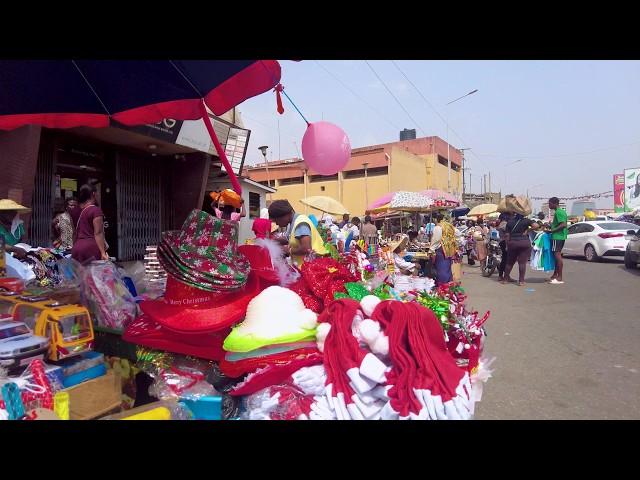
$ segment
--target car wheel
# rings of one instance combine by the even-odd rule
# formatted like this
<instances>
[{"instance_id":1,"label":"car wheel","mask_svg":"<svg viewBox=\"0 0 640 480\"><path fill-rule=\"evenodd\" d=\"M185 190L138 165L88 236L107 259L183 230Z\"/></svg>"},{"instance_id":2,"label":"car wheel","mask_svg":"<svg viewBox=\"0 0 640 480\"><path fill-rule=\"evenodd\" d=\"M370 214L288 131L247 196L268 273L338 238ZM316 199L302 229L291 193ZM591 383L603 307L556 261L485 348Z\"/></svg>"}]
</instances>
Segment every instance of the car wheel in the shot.
<instances>
[{"instance_id":1,"label":"car wheel","mask_svg":"<svg viewBox=\"0 0 640 480\"><path fill-rule=\"evenodd\" d=\"M600 257L597 254L594 247L590 244L588 244L585 248L584 252L586 260L590 262L595 262L600 261Z\"/></svg>"},{"instance_id":2,"label":"car wheel","mask_svg":"<svg viewBox=\"0 0 640 480\"><path fill-rule=\"evenodd\" d=\"M637 268L637 264L631 257L629 250L627 249L625 252L624 261L625 267L628 269L635 269Z\"/></svg>"}]
</instances>

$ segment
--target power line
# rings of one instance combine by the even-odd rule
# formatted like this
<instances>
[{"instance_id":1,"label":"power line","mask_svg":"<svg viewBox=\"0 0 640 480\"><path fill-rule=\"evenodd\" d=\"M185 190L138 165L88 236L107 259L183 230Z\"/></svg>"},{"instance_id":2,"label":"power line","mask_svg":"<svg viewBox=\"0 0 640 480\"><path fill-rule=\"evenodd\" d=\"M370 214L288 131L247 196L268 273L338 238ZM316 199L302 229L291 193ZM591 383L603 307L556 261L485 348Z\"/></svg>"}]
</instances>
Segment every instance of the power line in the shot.
<instances>
[{"instance_id":1,"label":"power line","mask_svg":"<svg viewBox=\"0 0 640 480\"><path fill-rule=\"evenodd\" d=\"M383 114L365 100L346 84L342 80L321 64L319 61L315 60L315 63L319 66L328 74L332 77L346 89L378 115L383 119L391 126L399 132L400 128L391 122L386 115Z\"/></svg>"},{"instance_id":2,"label":"power line","mask_svg":"<svg viewBox=\"0 0 640 480\"><path fill-rule=\"evenodd\" d=\"M506 155L482 154L488 156L499 158L504 158L508 159L512 158L533 159L555 158L568 157L590 154L604 151L613 150L621 148L640 144L640 141L634 142L596 149L595 150L571 153L552 155L537 156L529 155Z\"/></svg>"},{"instance_id":3,"label":"power line","mask_svg":"<svg viewBox=\"0 0 640 480\"><path fill-rule=\"evenodd\" d=\"M436 108L424 95L421 91L409 78L406 74L397 64L394 60L390 60L396 68L411 85L415 89L419 95L436 114L448 127L460 141L466 145L469 145L456 130L452 128L450 123L444 118ZM474 149L470 149L471 154L483 163L488 170L490 170L489 165L472 150Z\"/></svg>"},{"instance_id":4,"label":"power line","mask_svg":"<svg viewBox=\"0 0 640 480\"><path fill-rule=\"evenodd\" d=\"M425 136L427 135L425 131L411 115L402 104L389 88L387 85L373 68L366 59L365 62L374 74L382 84L388 92L394 99L411 120L422 132Z\"/></svg>"}]
</instances>

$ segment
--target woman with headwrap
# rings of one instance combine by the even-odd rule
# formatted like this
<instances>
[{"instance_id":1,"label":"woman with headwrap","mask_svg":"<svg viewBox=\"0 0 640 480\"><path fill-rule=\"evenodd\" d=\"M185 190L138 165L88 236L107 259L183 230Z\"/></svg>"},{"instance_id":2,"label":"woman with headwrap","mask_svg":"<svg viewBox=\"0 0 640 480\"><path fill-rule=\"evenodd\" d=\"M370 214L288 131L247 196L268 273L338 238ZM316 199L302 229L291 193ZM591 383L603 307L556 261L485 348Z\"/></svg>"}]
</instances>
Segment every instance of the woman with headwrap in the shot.
<instances>
[{"instance_id":1,"label":"woman with headwrap","mask_svg":"<svg viewBox=\"0 0 640 480\"><path fill-rule=\"evenodd\" d=\"M239 222L241 218L246 216L244 201L236 192L230 189L226 189L221 192L211 192L210 196L212 200L212 206L215 212L217 218Z\"/></svg>"},{"instance_id":2,"label":"woman with headwrap","mask_svg":"<svg viewBox=\"0 0 640 480\"><path fill-rule=\"evenodd\" d=\"M284 248L285 252L290 254L295 265L300 269L306 257L313 253L320 255L324 255L328 254L321 236L309 218L305 215L296 213L290 203L286 200L275 200L269 207L269 216L280 228L287 227L286 236L288 243Z\"/></svg>"},{"instance_id":3,"label":"woman with headwrap","mask_svg":"<svg viewBox=\"0 0 640 480\"><path fill-rule=\"evenodd\" d=\"M437 224L434 229L431 241L430 251L434 256L434 261L436 272L436 284L439 285L453 281L452 266L452 261L457 249L455 237L455 228L448 222L444 221L444 216L438 212L433 216Z\"/></svg>"},{"instance_id":4,"label":"woman with headwrap","mask_svg":"<svg viewBox=\"0 0 640 480\"><path fill-rule=\"evenodd\" d=\"M21 221L18 214L30 212L31 210L9 199L2 199L0 202L0 234L4 247L7 252L13 253L16 258L24 258L26 254L25 250L14 246L22 241L25 232L22 220Z\"/></svg>"}]
</instances>

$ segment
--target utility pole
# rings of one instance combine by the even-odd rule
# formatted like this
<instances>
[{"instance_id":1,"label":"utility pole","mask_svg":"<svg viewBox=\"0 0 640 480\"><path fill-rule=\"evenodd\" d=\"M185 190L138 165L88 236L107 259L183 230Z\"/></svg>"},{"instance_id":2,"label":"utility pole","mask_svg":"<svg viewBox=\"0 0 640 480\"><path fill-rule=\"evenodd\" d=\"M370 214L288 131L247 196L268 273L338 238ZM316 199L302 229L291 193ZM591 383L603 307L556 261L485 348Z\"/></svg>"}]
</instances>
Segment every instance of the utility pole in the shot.
<instances>
[{"instance_id":1,"label":"utility pole","mask_svg":"<svg viewBox=\"0 0 640 480\"><path fill-rule=\"evenodd\" d=\"M492 194L491 183L491 174L490 172L488 173L489 185L488 192L491 200L490 200L491 202L493 198Z\"/></svg>"},{"instance_id":2,"label":"utility pole","mask_svg":"<svg viewBox=\"0 0 640 480\"><path fill-rule=\"evenodd\" d=\"M462 199L464 203L464 199L466 191L466 182L465 157L465 153L463 153L467 150L470 150L470 148L462 148L458 150L462 152Z\"/></svg>"}]
</instances>

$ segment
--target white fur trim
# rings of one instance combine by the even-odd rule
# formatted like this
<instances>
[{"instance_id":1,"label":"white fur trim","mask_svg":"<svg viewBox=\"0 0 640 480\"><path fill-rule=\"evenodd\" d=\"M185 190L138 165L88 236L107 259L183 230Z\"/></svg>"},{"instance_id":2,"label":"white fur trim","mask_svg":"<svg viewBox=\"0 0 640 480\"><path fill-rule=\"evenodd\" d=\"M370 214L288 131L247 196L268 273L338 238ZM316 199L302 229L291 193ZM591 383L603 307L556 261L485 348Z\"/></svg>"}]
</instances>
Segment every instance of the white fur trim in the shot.
<instances>
[{"instance_id":1,"label":"white fur trim","mask_svg":"<svg viewBox=\"0 0 640 480\"><path fill-rule=\"evenodd\" d=\"M336 408L333 402L333 396L332 398L333 388L333 384L330 384L325 387L325 396L327 400L328 406L329 404L330 409L335 411Z\"/></svg>"},{"instance_id":2,"label":"white fur trim","mask_svg":"<svg viewBox=\"0 0 640 480\"><path fill-rule=\"evenodd\" d=\"M331 324L324 322L317 324L316 335L316 340L324 342L331 328Z\"/></svg>"},{"instance_id":3,"label":"white fur trim","mask_svg":"<svg viewBox=\"0 0 640 480\"><path fill-rule=\"evenodd\" d=\"M372 394L373 390L368 392L362 393L358 393L357 395L360 401L366 405L370 405L376 402L378 398Z\"/></svg>"},{"instance_id":4,"label":"white fur trim","mask_svg":"<svg viewBox=\"0 0 640 480\"><path fill-rule=\"evenodd\" d=\"M379 322L370 319L366 319L359 323L358 329L361 335L365 342L369 345L376 341L381 334L381 328Z\"/></svg>"},{"instance_id":5,"label":"white fur trim","mask_svg":"<svg viewBox=\"0 0 640 480\"><path fill-rule=\"evenodd\" d=\"M379 298L373 295L367 295L361 299L360 304L364 313L368 317L370 317L377 306L381 301Z\"/></svg>"},{"instance_id":6,"label":"white fur trim","mask_svg":"<svg viewBox=\"0 0 640 480\"><path fill-rule=\"evenodd\" d=\"M370 419L380 412L383 405L380 403L376 403L366 404L360 399L358 395L354 394L352 397L352 400L362 414L366 419Z\"/></svg>"},{"instance_id":7,"label":"white fur trim","mask_svg":"<svg viewBox=\"0 0 640 480\"><path fill-rule=\"evenodd\" d=\"M266 249L269 253L271 258L273 268L275 269L278 275L280 286L285 287L297 281L301 274L291 267L282 254L282 248L278 242L270 239L255 239L254 244Z\"/></svg>"},{"instance_id":8,"label":"white fur trim","mask_svg":"<svg viewBox=\"0 0 640 480\"><path fill-rule=\"evenodd\" d=\"M457 409L453 401L449 399L449 401L444 402L444 406L445 412L447 419L452 420L462 420L462 418Z\"/></svg>"},{"instance_id":9,"label":"white fur trim","mask_svg":"<svg viewBox=\"0 0 640 480\"><path fill-rule=\"evenodd\" d=\"M383 420L397 420L399 416L399 413L394 410L389 401L383 407L380 412L380 418Z\"/></svg>"},{"instance_id":10,"label":"white fur trim","mask_svg":"<svg viewBox=\"0 0 640 480\"><path fill-rule=\"evenodd\" d=\"M348 404L347 403L347 408L350 414L351 419L354 420L365 420L365 418L356 405L352 403Z\"/></svg>"},{"instance_id":11,"label":"white fur trim","mask_svg":"<svg viewBox=\"0 0 640 480\"><path fill-rule=\"evenodd\" d=\"M387 356L389 352L389 339L385 334L381 334L378 338L370 347L371 351L375 354L383 356Z\"/></svg>"},{"instance_id":12,"label":"white fur trim","mask_svg":"<svg viewBox=\"0 0 640 480\"><path fill-rule=\"evenodd\" d=\"M446 415L444 406L442 402L441 396L437 395L431 395L434 405L436 413L436 416L438 420L447 420L447 416Z\"/></svg>"},{"instance_id":13,"label":"white fur trim","mask_svg":"<svg viewBox=\"0 0 640 480\"><path fill-rule=\"evenodd\" d=\"M336 404L336 409L341 411L343 421L344 420L348 420L352 419L347 408L344 397L344 393L342 392L338 392L336 397L334 400L334 404Z\"/></svg>"},{"instance_id":14,"label":"white fur trim","mask_svg":"<svg viewBox=\"0 0 640 480\"><path fill-rule=\"evenodd\" d=\"M359 393L365 393L371 390L377 386L377 382L371 380L360 375L359 369L355 367L350 369L346 373L351 380L350 384L354 386L352 387Z\"/></svg>"},{"instance_id":15,"label":"white fur trim","mask_svg":"<svg viewBox=\"0 0 640 480\"><path fill-rule=\"evenodd\" d=\"M393 387L390 385L381 385L372 390L371 394L375 397L382 400L387 401L389 401L390 397L389 398L388 391Z\"/></svg>"},{"instance_id":16,"label":"white fur trim","mask_svg":"<svg viewBox=\"0 0 640 480\"><path fill-rule=\"evenodd\" d=\"M365 356L360 366L359 370L361 375L377 383L383 383L386 381L385 372L387 370L387 366L379 359L374 355L368 352Z\"/></svg>"}]
</instances>

